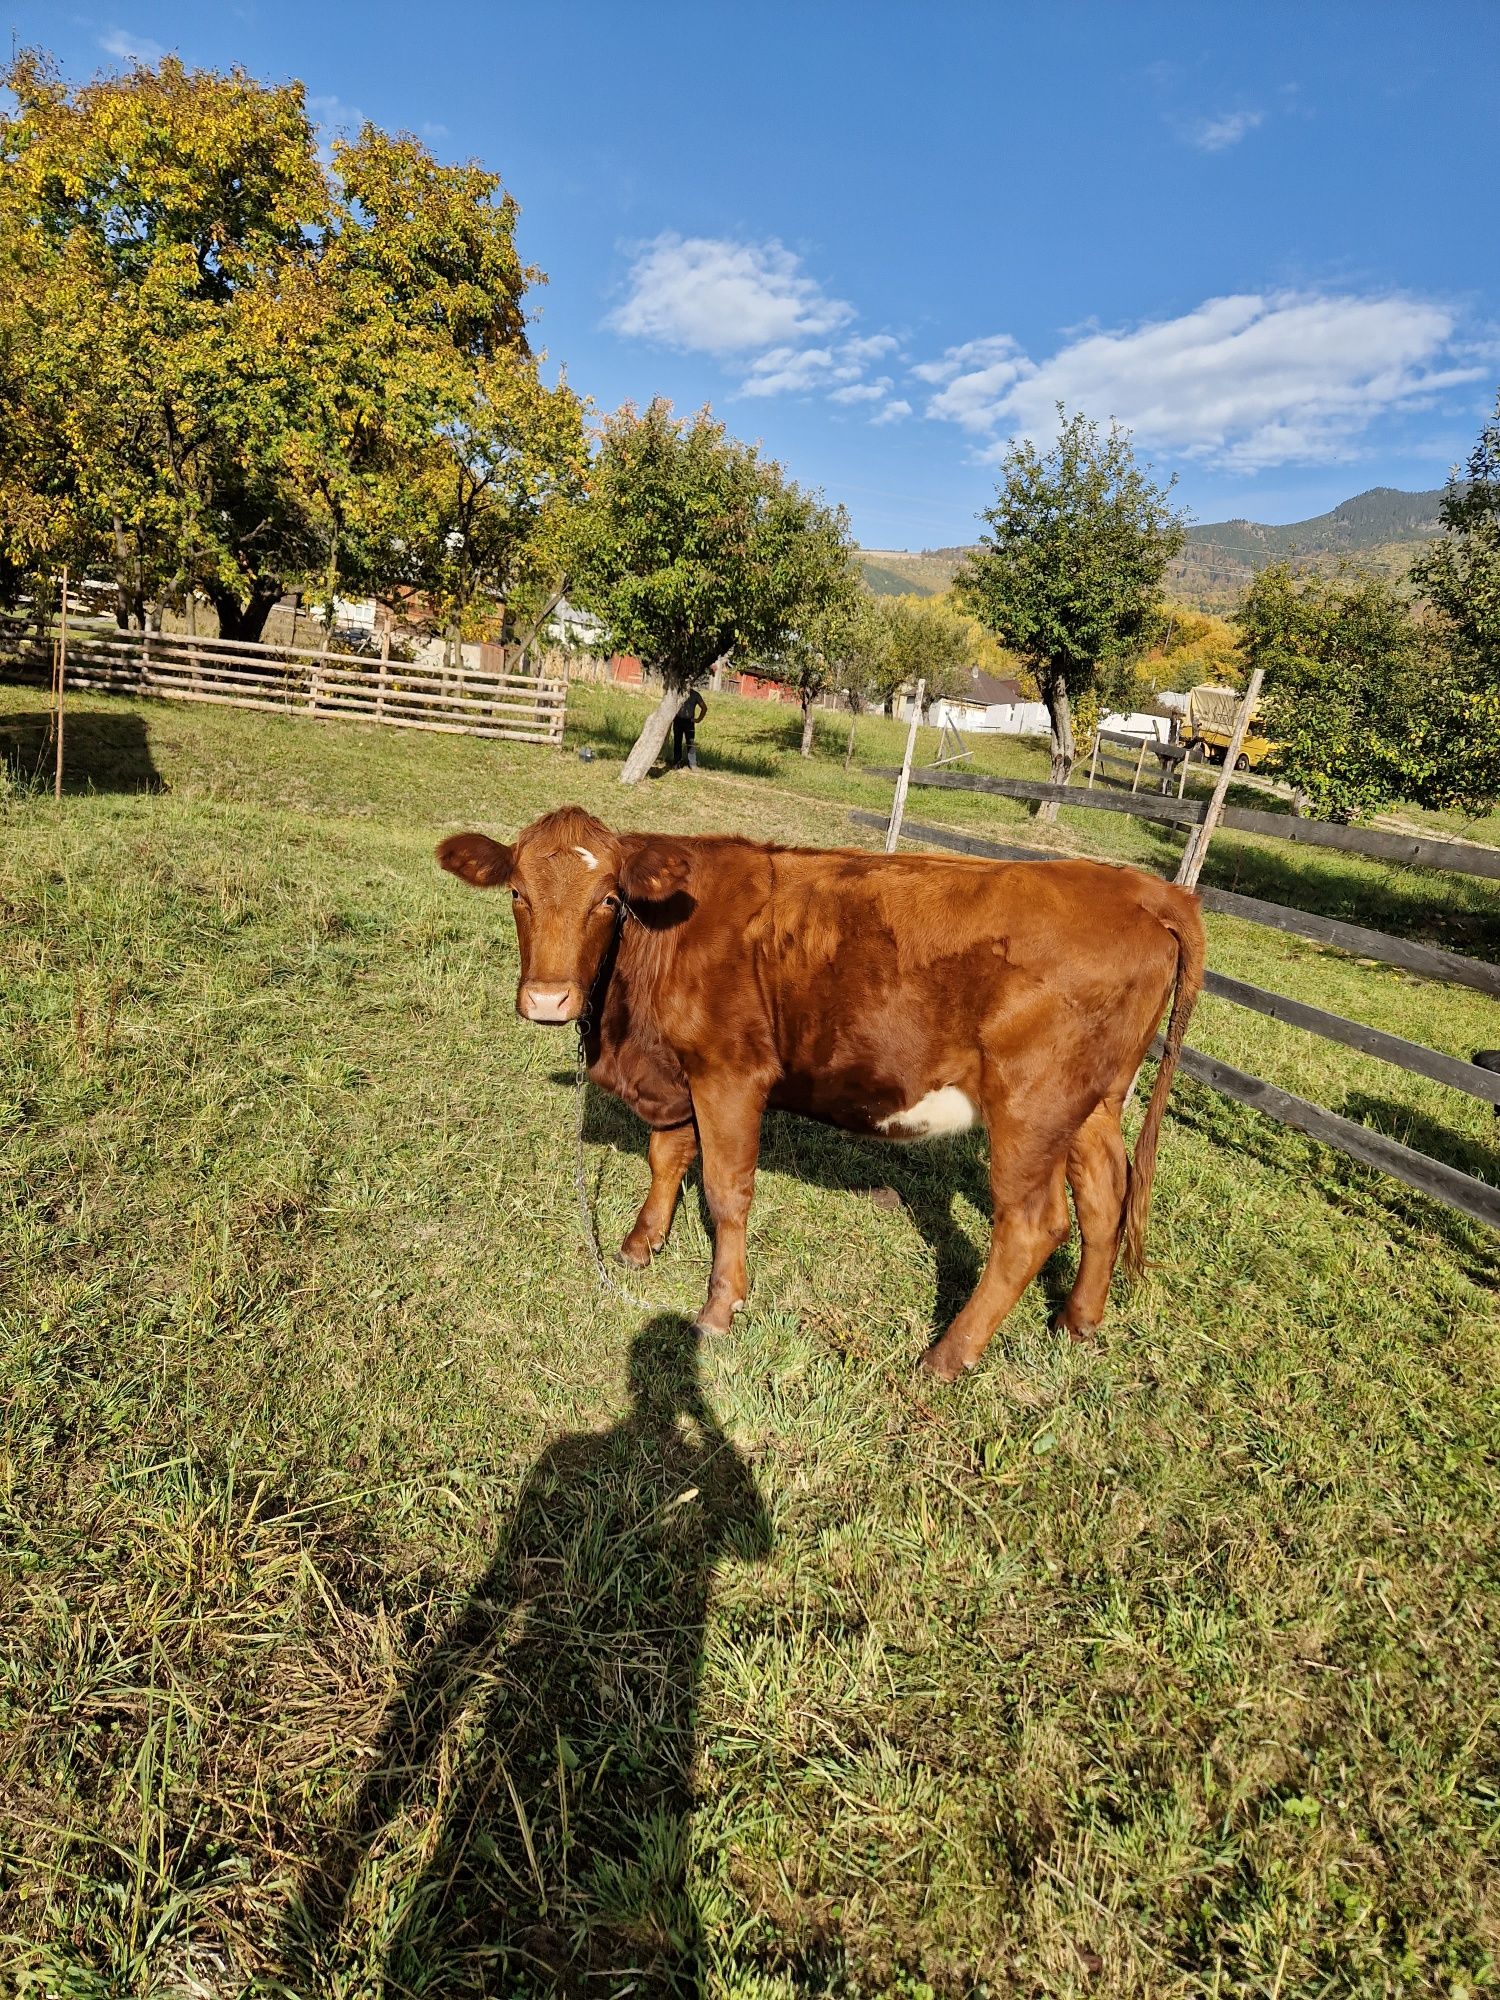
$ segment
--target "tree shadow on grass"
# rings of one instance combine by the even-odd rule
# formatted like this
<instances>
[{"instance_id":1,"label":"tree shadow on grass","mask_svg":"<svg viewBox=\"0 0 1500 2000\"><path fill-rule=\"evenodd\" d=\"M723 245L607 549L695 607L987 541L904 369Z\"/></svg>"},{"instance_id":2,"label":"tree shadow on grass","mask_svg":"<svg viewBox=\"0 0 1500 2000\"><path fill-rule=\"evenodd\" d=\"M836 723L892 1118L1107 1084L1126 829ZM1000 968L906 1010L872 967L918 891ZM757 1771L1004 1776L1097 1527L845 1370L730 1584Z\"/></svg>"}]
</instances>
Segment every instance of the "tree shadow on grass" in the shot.
<instances>
[{"instance_id":1,"label":"tree shadow on grass","mask_svg":"<svg viewBox=\"0 0 1500 2000\"><path fill-rule=\"evenodd\" d=\"M697 728L694 743L700 769L758 778L775 778L783 756L800 747L801 713L767 703L770 713L750 726L740 724L740 739L728 745L716 735L713 719L713 695L709 693L710 714ZM605 759L625 761L651 709L633 702L629 711L613 706L587 718L568 719L568 746L588 746ZM670 734L651 775L657 779L672 777Z\"/></svg>"},{"instance_id":2,"label":"tree shadow on grass","mask_svg":"<svg viewBox=\"0 0 1500 2000\"><path fill-rule=\"evenodd\" d=\"M866 1141L788 1112L770 1111L764 1119L760 1165L824 1189L894 1200L905 1209L932 1252L935 1270L933 1338L942 1333L976 1287L985 1261L991 1206L986 1138L978 1129L960 1137L912 1145ZM590 1089L585 1112L584 1140L642 1158L640 1197L643 1201L650 1178L645 1163L649 1129L624 1105L604 1091ZM1050 1316L1059 1312L1070 1288L1076 1259L1067 1245L1050 1258L1039 1275ZM985 1241L979 1244L962 1228L954 1212L957 1197L965 1198L985 1221ZM696 1198L705 1233L713 1235L699 1165L694 1165L683 1196ZM552 1081L572 1086L575 1080L571 1072L556 1072Z\"/></svg>"},{"instance_id":3,"label":"tree shadow on grass","mask_svg":"<svg viewBox=\"0 0 1500 2000\"><path fill-rule=\"evenodd\" d=\"M352 1968L379 1969L377 1988L388 1996L514 1993L698 1995L703 1992L702 1933L689 1882L696 1701L713 1573L724 1559L760 1560L770 1551L769 1523L749 1467L719 1425L698 1384L698 1331L676 1316L658 1315L634 1339L630 1363L631 1409L611 1430L563 1436L531 1471L495 1560L454 1622L428 1645L387 1714L351 1816L305 1881L288 1920L285 1956L291 1992L338 1991Z\"/></svg>"},{"instance_id":4,"label":"tree shadow on grass","mask_svg":"<svg viewBox=\"0 0 1500 2000\"><path fill-rule=\"evenodd\" d=\"M1488 1143L1452 1129L1424 1113L1384 1096L1353 1090L1344 1097L1343 1114L1419 1152L1493 1185L1500 1185L1500 1120L1489 1119L1493 1135Z\"/></svg>"},{"instance_id":5,"label":"tree shadow on grass","mask_svg":"<svg viewBox=\"0 0 1500 2000\"><path fill-rule=\"evenodd\" d=\"M1294 1180L1299 1190L1319 1192L1350 1221L1362 1220L1388 1236L1393 1249L1419 1259L1438 1235L1476 1286L1500 1285L1500 1242L1481 1224L1391 1178L1223 1096L1209 1086L1179 1075L1174 1083L1169 1119ZM1493 1183L1497 1181L1497 1155L1402 1105L1356 1092L1346 1095L1342 1114Z\"/></svg>"},{"instance_id":6,"label":"tree shadow on grass","mask_svg":"<svg viewBox=\"0 0 1500 2000\"><path fill-rule=\"evenodd\" d=\"M1486 882L1475 889L1447 871L1381 864L1326 849L1276 847L1227 831L1212 844L1202 877L1202 884L1482 959L1500 958L1500 909ZM1158 854L1157 873L1174 875L1183 846L1181 829L1148 821L1143 832Z\"/></svg>"},{"instance_id":7,"label":"tree shadow on grass","mask_svg":"<svg viewBox=\"0 0 1500 2000\"><path fill-rule=\"evenodd\" d=\"M109 792L159 792L166 787L154 764L144 719L135 713L65 712L63 790L68 793ZM51 715L45 711L0 715L0 764L16 784L52 786L54 753Z\"/></svg>"}]
</instances>

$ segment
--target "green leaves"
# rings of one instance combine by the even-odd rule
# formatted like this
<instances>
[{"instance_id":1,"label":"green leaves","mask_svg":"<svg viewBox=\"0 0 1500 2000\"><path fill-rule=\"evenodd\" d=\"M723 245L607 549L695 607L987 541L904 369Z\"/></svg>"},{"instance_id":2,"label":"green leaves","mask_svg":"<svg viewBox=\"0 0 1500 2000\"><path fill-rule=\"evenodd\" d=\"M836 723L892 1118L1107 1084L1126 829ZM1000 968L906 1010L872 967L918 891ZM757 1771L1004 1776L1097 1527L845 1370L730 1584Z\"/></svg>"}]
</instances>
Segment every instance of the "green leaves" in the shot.
<instances>
[{"instance_id":1,"label":"green leaves","mask_svg":"<svg viewBox=\"0 0 1500 2000\"><path fill-rule=\"evenodd\" d=\"M480 166L442 166L414 139L366 128L321 164L299 84L268 87L239 72L189 71L173 58L70 91L40 57L21 55L6 76L16 109L0 126L0 404L8 419L0 439L0 538L12 561L41 572L64 560L115 567L124 611L200 589L214 600L225 636L254 637L284 587L309 587L319 597L408 586L427 592L444 620L505 596L524 573L543 524L580 493L587 459L581 405L566 385L543 387L525 333L524 291L540 275L522 265L514 247L515 204Z\"/></svg>"},{"instance_id":2,"label":"green leaves","mask_svg":"<svg viewBox=\"0 0 1500 2000\"><path fill-rule=\"evenodd\" d=\"M982 514L989 530L959 571L954 587L960 601L1035 673L1045 696L1049 682L1060 680L1074 695L1086 692L1101 664L1132 653L1146 637L1167 565L1183 543L1181 519L1169 504L1169 490L1158 488L1136 464L1128 433L1112 424L1107 435L1080 413L1066 419L1060 408L1061 428L1055 444L1043 455L1029 438L1015 441L1005 455L995 505Z\"/></svg>"},{"instance_id":3,"label":"green leaves","mask_svg":"<svg viewBox=\"0 0 1500 2000\"><path fill-rule=\"evenodd\" d=\"M1422 614L1389 583L1376 577L1299 575L1280 563L1257 576L1238 618L1245 661L1266 668L1265 730L1279 742L1278 770L1307 795L1318 815L1342 821L1370 814L1397 800L1442 809L1484 810L1500 791L1500 673L1488 669L1481 643L1445 608ZM1460 541L1455 549L1436 552L1423 566L1427 576L1441 571L1444 562L1474 559Z\"/></svg>"},{"instance_id":4,"label":"green leaves","mask_svg":"<svg viewBox=\"0 0 1500 2000\"><path fill-rule=\"evenodd\" d=\"M707 410L681 420L659 398L639 414L628 404L604 421L589 497L569 537L570 596L606 624L613 644L646 660L674 687L685 687L731 650L751 659L775 656L790 646L801 624L827 611L851 585L852 566L845 518L787 480L780 466L731 436Z\"/></svg>"}]
</instances>

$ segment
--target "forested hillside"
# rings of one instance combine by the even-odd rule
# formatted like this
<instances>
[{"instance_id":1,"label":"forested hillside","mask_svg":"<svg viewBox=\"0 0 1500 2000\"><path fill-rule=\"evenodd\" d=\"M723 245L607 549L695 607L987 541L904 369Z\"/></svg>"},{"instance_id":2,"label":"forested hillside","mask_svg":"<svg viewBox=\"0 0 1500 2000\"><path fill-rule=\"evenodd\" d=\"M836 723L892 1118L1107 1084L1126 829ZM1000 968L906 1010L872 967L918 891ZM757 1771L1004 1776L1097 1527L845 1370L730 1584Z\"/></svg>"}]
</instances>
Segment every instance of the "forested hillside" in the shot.
<instances>
[{"instance_id":1,"label":"forested hillside","mask_svg":"<svg viewBox=\"0 0 1500 2000\"><path fill-rule=\"evenodd\" d=\"M1281 526L1240 519L1189 526L1186 547L1169 572L1167 586L1171 597L1209 611L1232 608L1257 570L1283 557L1304 558L1321 569L1349 559L1392 576L1404 576L1414 556L1437 535L1440 489L1412 493L1382 486L1352 497L1324 514ZM965 551L959 547L913 552L876 550L862 552L861 563L869 587L877 594L934 593L946 587Z\"/></svg>"}]
</instances>

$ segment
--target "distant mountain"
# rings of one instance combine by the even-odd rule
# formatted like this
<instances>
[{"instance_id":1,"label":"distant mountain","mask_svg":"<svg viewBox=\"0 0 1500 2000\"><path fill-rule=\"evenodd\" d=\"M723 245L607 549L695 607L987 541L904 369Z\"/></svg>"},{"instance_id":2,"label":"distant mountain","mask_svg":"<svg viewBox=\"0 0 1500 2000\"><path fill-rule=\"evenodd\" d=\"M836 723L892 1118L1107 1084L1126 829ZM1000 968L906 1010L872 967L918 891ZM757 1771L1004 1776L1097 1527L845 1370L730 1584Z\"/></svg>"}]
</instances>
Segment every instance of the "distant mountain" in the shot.
<instances>
[{"instance_id":1,"label":"distant mountain","mask_svg":"<svg viewBox=\"0 0 1500 2000\"><path fill-rule=\"evenodd\" d=\"M967 549L956 547L913 552L872 550L860 552L859 559L868 587L876 596L905 594L932 595L947 589Z\"/></svg>"},{"instance_id":2,"label":"distant mountain","mask_svg":"<svg viewBox=\"0 0 1500 2000\"><path fill-rule=\"evenodd\" d=\"M1168 574L1168 594L1203 609L1222 611L1233 607L1257 570L1283 557L1325 569L1345 560L1397 577L1404 576L1416 554L1438 534L1441 488L1415 493L1382 486L1352 497L1324 514L1279 527L1241 519L1190 526L1184 550ZM860 552L860 562L871 590L881 595L906 591L929 596L946 588L966 551L960 547L911 552L874 550Z\"/></svg>"}]
</instances>

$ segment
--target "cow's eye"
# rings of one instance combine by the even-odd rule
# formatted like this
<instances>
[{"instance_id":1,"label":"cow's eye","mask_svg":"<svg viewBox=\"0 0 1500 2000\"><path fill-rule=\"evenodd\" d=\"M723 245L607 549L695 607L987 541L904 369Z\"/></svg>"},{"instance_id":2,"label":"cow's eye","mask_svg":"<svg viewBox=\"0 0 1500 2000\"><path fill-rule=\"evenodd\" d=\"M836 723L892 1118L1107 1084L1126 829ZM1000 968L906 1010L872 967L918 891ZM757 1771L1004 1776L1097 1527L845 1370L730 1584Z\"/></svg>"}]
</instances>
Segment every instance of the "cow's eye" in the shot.
<instances>
[{"instance_id":1,"label":"cow's eye","mask_svg":"<svg viewBox=\"0 0 1500 2000\"><path fill-rule=\"evenodd\" d=\"M620 908L620 898L611 892L602 898L600 907L612 914Z\"/></svg>"},{"instance_id":2,"label":"cow's eye","mask_svg":"<svg viewBox=\"0 0 1500 2000\"><path fill-rule=\"evenodd\" d=\"M513 887L510 891L514 905L521 905L525 903L525 898L523 894L520 890Z\"/></svg>"}]
</instances>

